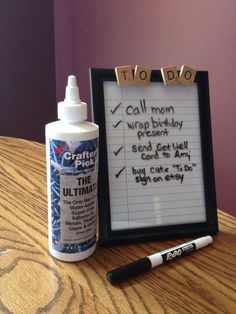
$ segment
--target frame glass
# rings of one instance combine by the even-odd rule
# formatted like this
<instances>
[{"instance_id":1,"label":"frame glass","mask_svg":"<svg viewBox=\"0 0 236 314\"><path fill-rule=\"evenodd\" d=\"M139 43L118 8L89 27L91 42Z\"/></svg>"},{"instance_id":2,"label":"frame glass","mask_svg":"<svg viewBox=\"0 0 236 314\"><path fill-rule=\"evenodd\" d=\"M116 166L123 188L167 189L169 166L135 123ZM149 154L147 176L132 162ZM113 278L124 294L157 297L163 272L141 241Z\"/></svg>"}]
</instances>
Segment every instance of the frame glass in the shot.
<instances>
[{"instance_id":1,"label":"frame glass","mask_svg":"<svg viewBox=\"0 0 236 314\"><path fill-rule=\"evenodd\" d=\"M93 109L93 120L100 126L99 153L98 198L99 220L99 245L104 246L113 244L130 243L140 241L147 241L186 236L213 234L218 231L216 199L212 147L208 77L208 71L198 71L193 86L185 86L178 84L171 86L164 86L160 70L152 70L150 85L146 87L133 85L125 87L118 87L114 69L90 69L90 78Z\"/></svg>"}]
</instances>

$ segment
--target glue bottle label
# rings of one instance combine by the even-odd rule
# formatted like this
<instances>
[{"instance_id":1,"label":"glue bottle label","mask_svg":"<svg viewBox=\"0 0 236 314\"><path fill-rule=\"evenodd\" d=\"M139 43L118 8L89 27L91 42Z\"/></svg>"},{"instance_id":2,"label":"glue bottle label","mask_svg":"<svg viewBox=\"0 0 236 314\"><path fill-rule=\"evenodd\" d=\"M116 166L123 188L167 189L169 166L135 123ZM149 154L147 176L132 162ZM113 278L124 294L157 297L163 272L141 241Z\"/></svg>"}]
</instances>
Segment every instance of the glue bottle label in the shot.
<instances>
[{"instance_id":1,"label":"glue bottle label","mask_svg":"<svg viewBox=\"0 0 236 314\"><path fill-rule=\"evenodd\" d=\"M97 199L97 182L98 160L98 138L84 141L64 141L52 139L49 140L50 148L51 194L51 217L52 243L54 250L64 253L76 253L83 252L95 245L96 239L96 221Z\"/></svg>"}]
</instances>

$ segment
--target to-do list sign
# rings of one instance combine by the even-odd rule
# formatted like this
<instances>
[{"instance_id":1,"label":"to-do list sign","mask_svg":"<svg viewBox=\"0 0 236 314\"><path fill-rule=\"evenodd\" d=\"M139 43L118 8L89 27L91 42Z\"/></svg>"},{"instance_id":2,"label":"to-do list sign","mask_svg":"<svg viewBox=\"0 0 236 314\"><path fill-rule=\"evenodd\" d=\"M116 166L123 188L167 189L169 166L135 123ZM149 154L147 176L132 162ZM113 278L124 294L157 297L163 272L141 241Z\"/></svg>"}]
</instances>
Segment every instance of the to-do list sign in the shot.
<instances>
[{"instance_id":1,"label":"to-do list sign","mask_svg":"<svg viewBox=\"0 0 236 314\"><path fill-rule=\"evenodd\" d=\"M100 156L99 195L100 226L105 226L105 233L100 227L101 244L128 242L146 239L157 239L166 236L204 232L209 233L216 231L216 208L214 190L214 178L210 138L210 127L208 95L206 92L205 108L201 108L200 103L203 96L200 90L201 80L188 87L178 84L171 86L163 86L159 70L154 72L150 85L146 87L138 86L119 87L111 74L112 70L92 70L93 105L95 122L100 125ZM100 90L94 84L97 77L101 78ZM110 79L105 76L106 71L110 72ZM206 188L210 194L210 199L207 195Z\"/></svg>"},{"instance_id":2,"label":"to-do list sign","mask_svg":"<svg viewBox=\"0 0 236 314\"><path fill-rule=\"evenodd\" d=\"M159 225L165 225L190 222L201 222L206 221L206 217L203 184L200 129L199 124L198 95L196 84L188 88L178 85L166 87L161 83L152 83L146 88L135 87L131 88L119 88L115 82L104 82L104 88L108 157L109 183L111 214L111 226L112 230Z\"/></svg>"}]
</instances>

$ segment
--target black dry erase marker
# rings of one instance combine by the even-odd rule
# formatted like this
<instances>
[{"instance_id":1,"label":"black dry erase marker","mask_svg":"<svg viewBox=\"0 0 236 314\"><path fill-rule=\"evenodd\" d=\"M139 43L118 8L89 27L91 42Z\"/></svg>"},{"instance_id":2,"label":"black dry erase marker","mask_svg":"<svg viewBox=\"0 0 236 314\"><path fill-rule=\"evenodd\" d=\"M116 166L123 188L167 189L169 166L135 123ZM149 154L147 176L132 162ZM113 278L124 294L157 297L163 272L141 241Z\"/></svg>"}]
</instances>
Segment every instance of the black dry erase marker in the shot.
<instances>
[{"instance_id":1,"label":"black dry erase marker","mask_svg":"<svg viewBox=\"0 0 236 314\"><path fill-rule=\"evenodd\" d=\"M108 272L106 276L108 281L113 284L118 283L122 281L130 278L134 276L142 273L155 267L168 262L189 254L210 244L213 242L213 238L210 236L205 236L183 244L178 246L173 247L169 249L161 251L152 255L148 256L138 260L131 263Z\"/></svg>"}]
</instances>

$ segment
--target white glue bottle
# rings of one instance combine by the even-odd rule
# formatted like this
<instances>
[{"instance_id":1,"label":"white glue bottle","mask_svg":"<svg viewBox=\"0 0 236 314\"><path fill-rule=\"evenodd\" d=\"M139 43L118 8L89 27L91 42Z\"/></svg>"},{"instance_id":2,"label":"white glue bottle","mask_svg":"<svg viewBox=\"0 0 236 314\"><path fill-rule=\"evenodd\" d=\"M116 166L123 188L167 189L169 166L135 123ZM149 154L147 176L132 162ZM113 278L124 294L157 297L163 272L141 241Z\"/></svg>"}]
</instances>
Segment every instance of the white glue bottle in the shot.
<instances>
[{"instance_id":1,"label":"white glue bottle","mask_svg":"<svg viewBox=\"0 0 236 314\"><path fill-rule=\"evenodd\" d=\"M68 84L66 88L65 100L58 103L58 121L47 124L45 128L46 134L47 183L48 187L48 206L49 252L56 258L63 261L71 262L83 260L88 257L95 251L96 245L96 226L97 196L98 151L98 137L99 129L97 125L85 121L87 118L87 104L80 101L79 90L77 84L76 77L72 75L68 77Z\"/></svg>"}]
</instances>

